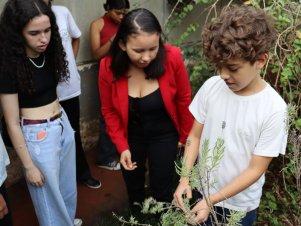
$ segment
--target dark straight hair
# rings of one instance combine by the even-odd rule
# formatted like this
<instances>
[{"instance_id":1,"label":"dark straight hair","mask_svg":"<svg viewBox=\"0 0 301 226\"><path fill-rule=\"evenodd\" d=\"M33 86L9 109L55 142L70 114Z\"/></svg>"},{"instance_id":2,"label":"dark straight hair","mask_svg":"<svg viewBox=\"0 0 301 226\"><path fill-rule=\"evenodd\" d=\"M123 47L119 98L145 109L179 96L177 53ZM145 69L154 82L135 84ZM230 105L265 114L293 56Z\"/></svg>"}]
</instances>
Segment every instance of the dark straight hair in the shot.
<instances>
[{"instance_id":1,"label":"dark straight hair","mask_svg":"<svg viewBox=\"0 0 301 226\"><path fill-rule=\"evenodd\" d=\"M121 76L125 76L125 74L129 68L131 62L126 52L122 50L119 46L119 41L126 43L130 35L134 34L138 34L141 32L145 32L151 34L157 33L160 35L159 42L159 49L156 58L151 62L149 66L144 69L148 79L157 78L161 76L165 72L164 65L164 60L166 53L163 43L161 35L162 35L162 29L158 20L153 13L146 9L142 8L138 8L129 12L123 19L120 24L118 31L115 37L111 47L109 53L112 59L111 69L113 73L115 79Z\"/></svg>"},{"instance_id":2,"label":"dark straight hair","mask_svg":"<svg viewBox=\"0 0 301 226\"><path fill-rule=\"evenodd\" d=\"M130 4L128 0L107 0L105 4L103 4L103 6L106 11L114 9L128 9L130 8Z\"/></svg>"}]
</instances>

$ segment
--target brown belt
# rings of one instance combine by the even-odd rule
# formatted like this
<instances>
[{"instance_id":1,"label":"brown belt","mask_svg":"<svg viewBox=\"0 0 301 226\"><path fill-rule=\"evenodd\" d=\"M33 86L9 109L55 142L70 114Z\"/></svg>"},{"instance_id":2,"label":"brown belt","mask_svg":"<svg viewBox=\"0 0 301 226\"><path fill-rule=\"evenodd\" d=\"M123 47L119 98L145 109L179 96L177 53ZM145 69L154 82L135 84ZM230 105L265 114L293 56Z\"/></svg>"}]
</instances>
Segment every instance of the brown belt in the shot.
<instances>
[{"instance_id":1,"label":"brown belt","mask_svg":"<svg viewBox=\"0 0 301 226\"><path fill-rule=\"evenodd\" d=\"M53 121L61 117L62 116L62 112L61 112L57 114L48 119L36 119L38 120L32 119L23 119L23 125L27 125L40 124L46 123L50 121Z\"/></svg>"}]
</instances>

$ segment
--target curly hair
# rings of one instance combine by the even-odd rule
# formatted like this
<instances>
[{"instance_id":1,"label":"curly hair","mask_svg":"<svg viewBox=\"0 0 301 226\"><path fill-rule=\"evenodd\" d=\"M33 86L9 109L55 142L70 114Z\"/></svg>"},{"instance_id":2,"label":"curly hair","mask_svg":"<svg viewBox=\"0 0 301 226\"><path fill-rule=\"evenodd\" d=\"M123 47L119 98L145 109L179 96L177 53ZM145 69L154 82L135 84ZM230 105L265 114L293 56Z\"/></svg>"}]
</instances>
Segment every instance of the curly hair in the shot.
<instances>
[{"instance_id":1,"label":"curly hair","mask_svg":"<svg viewBox=\"0 0 301 226\"><path fill-rule=\"evenodd\" d=\"M162 29L158 20L153 13L146 9L142 8L138 8L131 11L125 16L121 22L118 30L108 54L112 57L112 63L110 67L113 73L115 80L119 77L125 75L130 66L131 62L126 52L122 50L118 44L120 40L126 43L129 36L133 34L139 34L140 32L144 32L152 34L156 33L160 35L162 34ZM159 43L159 49L156 57L144 70L147 76L146 78L149 79L158 78L163 75L165 69L164 65L164 61L166 54L162 38L160 36Z\"/></svg>"},{"instance_id":2,"label":"curly hair","mask_svg":"<svg viewBox=\"0 0 301 226\"><path fill-rule=\"evenodd\" d=\"M257 7L249 6L241 6L233 5L222 10L220 16L207 26L205 26L202 32L202 45L204 54L215 66L220 67L224 65L233 59L241 59L254 64L262 54L266 53L274 46L277 36L274 26L274 22L271 16L267 15L265 11Z\"/></svg>"},{"instance_id":3,"label":"curly hair","mask_svg":"<svg viewBox=\"0 0 301 226\"><path fill-rule=\"evenodd\" d=\"M0 76L7 76L16 82L18 89L22 92L26 92L30 93L34 91L33 85L31 68L27 59L26 51L25 50L26 42L22 32L25 26L35 17L45 15L49 18L51 26L51 35L49 44L45 52L44 52L46 60L46 65L57 81L66 81L69 79L68 62L65 60L66 54L63 47L56 22L55 16L50 8L42 0L8 0L4 7L0 20Z\"/></svg>"}]
</instances>

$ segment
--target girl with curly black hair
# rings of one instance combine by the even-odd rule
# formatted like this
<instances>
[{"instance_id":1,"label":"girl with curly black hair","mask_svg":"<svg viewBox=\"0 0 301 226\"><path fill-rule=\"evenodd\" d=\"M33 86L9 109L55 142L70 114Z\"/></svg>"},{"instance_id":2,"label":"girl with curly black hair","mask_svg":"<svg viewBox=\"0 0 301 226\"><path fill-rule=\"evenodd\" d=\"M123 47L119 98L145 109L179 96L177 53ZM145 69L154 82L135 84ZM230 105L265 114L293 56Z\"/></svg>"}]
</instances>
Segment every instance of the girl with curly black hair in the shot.
<instances>
[{"instance_id":1,"label":"girl with curly black hair","mask_svg":"<svg viewBox=\"0 0 301 226\"><path fill-rule=\"evenodd\" d=\"M57 100L56 88L59 81L67 81L69 76L65 54L54 15L50 8L42 0L8 0L3 9L0 21L0 99L9 135L13 145L22 163L28 187L40 226L73 226L76 207L76 182L74 133L64 111Z\"/></svg>"}]
</instances>

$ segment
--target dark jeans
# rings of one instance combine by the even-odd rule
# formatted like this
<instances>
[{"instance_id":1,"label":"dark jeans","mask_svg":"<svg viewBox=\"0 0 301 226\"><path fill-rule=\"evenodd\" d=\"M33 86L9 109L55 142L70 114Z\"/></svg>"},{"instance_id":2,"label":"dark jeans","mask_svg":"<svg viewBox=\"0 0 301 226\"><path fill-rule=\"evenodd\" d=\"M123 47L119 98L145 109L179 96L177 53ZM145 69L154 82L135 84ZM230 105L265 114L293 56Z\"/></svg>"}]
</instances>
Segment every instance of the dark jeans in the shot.
<instances>
[{"instance_id":1,"label":"dark jeans","mask_svg":"<svg viewBox=\"0 0 301 226\"><path fill-rule=\"evenodd\" d=\"M174 162L176 158L177 150L178 137L177 133L170 133L168 134L159 136L152 139L145 137L145 140L134 138L129 138L129 143L131 152L132 162L137 162L137 168L132 171L127 171L122 168L123 175L127 188L130 204L134 202L143 202L145 198L145 192L144 183L145 185L146 160L148 160L149 171L150 195L158 201L169 202L172 200L173 180L175 170L175 166Z\"/></svg>"},{"instance_id":2,"label":"dark jeans","mask_svg":"<svg viewBox=\"0 0 301 226\"><path fill-rule=\"evenodd\" d=\"M104 119L102 115L100 115L100 120L99 118L100 124L100 130L98 142L97 147L96 157L97 159L97 164L104 164L112 162L117 159L117 151L115 146L112 142L110 136L107 134L106 129L106 125Z\"/></svg>"},{"instance_id":3,"label":"dark jeans","mask_svg":"<svg viewBox=\"0 0 301 226\"><path fill-rule=\"evenodd\" d=\"M227 219L230 215L230 210L226 208L218 207L214 207L214 208L219 224L223 225L227 225ZM256 220L256 209L248 212L247 212L245 217L241 219L238 223L243 226L253 226ZM217 225L212 216L209 216L208 220L204 223L200 225L204 226L213 226Z\"/></svg>"},{"instance_id":4,"label":"dark jeans","mask_svg":"<svg viewBox=\"0 0 301 226\"><path fill-rule=\"evenodd\" d=\"M0 193L3 197L5 201L8 208L8 214L6 214L4 218L0 220L0 226L11 226L13 225L12 221L11 210L9 205L8 200L6 189L4 184L4 182L0 188Z\"/></svg>"},{"instance_id":5,"label":"dark jeans","mask_svg":"<svg viewBox=\"0 0 301 226\"><path fill-rule=\"evenodd\" d=\"M75 132L76 154L76 163L77 179L78 181L82 180L86 180L91 177L91 173L83 148L80 133L80 109L79 96L73 98L59 102L65 111L72 127Z\"/></svg>"}]
</instances>

